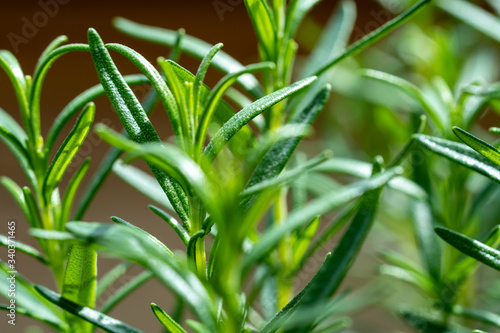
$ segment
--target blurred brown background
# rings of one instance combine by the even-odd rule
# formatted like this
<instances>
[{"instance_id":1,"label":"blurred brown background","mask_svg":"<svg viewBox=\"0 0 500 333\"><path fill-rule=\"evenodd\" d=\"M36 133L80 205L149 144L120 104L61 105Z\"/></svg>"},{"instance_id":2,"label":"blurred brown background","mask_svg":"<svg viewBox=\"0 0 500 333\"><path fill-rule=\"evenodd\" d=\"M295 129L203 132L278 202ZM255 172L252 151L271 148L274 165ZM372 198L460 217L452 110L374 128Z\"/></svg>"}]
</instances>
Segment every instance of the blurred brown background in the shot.
<instances>
[{"instance_id":1,"label":"blurred brown background","mask_svg":"<svg viewBox=\"0 0 500 333\"><path fill-rule=\"evenodd\" d=\"M67 1L43 0L39 1L3 1L0 11L0 49L7 49L14 53L19 60L26 74L31 74L39 56L48 43L61 34L67 35L70 42L86 43L86 32L89 27L95 27L105 42L119 42L136 49L152 62L159 56L167 56L169 50L127 37L113 29L111 21L114 16L122 16L141 23L173 29L185 28L187 33L211 43L224 42L224 50L244 64L257 61L256 40L242 0L220 16L214 7L213 0L165 1ZM150 231L172 248L179 248L180 244L174 237L170 237L168 227L147 209L148 200L111 175L89 209L85 220L108 222L111 215L117 215ZM99 82L89 54L68 54L58 60L49 72L44 87L41 104L42 132L46 133L56 114L79 92ZM160 327L149 308L149 302L155 302L169 310L171 299L168 292L154 281L150 281L134 293L110 314L146 332L159 332ZM2 187L0 193L0 233L7 234L7 221L14 219L17 223L17 238L34 245L33 239L27 235L27 222L12 198ZM17 268L31 280L51 288L55 287L51 276L42 265L23 255L17 253ZM386 332L387 326L375 310L367 310L356 317L355 326L361 332ZM17 162L4 146L0 145L0 174L9 176L21 185L27 184ZM18 106L10 83L5 74L0 74L0 106L19 120ZM374 0L357 0L359 15L357 26L372 29L381 23L373 18L374 10L380 9ZM104 121L110 122L114 128L119 129L120 123L106 99L102 98L97 101L97 122ZM108 146L93 139L84 156L79 156L80 160L90 155L93 159L87 178L95 169ZM7 324L7 320L3 313L0 319L0 332L21 332L37 322L18 315L15 328ZM325 22L338 1L325 0L313 10L312 16L320 22ZM151 119L161 133L165 135L170 127L163 112L158 110ZM123 74L137 73L132 66L117 55L113 55ZM118 261L100 255L100 274ZM183 55L179 63L194 71L199 63ZM212 84L221 76L212 70L208 76L208 83ZM7 251L0 247L0 257L5 261ZM145 90L137 89L137 97L143 97ZM50 332L49 328L42 326L40 332ZM313 39L318 36L304 36ZM47 11L52 15L43 15ZM125 283L126 279L118 283Z\"/></svg>"}]
</instances>

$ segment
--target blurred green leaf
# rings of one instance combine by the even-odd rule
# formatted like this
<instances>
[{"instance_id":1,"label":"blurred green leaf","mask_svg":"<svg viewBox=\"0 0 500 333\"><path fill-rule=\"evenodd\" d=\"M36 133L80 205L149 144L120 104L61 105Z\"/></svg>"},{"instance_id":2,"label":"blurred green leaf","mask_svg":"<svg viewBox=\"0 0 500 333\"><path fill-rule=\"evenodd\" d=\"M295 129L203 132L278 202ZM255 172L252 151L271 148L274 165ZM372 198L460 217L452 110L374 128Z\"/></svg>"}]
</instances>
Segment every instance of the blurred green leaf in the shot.
<instances>
[{"instance_id":1,"label":"blurred green leaf","mask_svg":"<svg viewBox=\"0 0 500 333\"><path fill-rule=\"evenodd\" d=\"M196 276L175 256L167 255L164 249L142 232L128 226L84 222L71 222L66 225L66 229L72 234L83 241L96 248L144 266L154 273L160 281L186 301L196 315L206 324L215 329L215 322L216 314L212 301L206 288ZM133 247L134 251L130 251Z\"/></svg>"},{"instance_id":2,"label":"blurred green leaf","mask_svg":"<svg viewBox=\"0 0 500 333\"><path fill-rule=\"evenodd\" d=\"M49 167L46 174L43 185L44 189L44 193L48 196L50 196L53 190L57 187L63 176L67 168L72 161L90 130L95 114L95 107L93 103L89 103L84 109L75 124L73 128L58 150Z\"/></svg>"},{"instance_id":3,"label":"blurred green leaf","mask_svg":"<svg viewBox=\"0 0 500 333\"><path fill-rule=\"evenodd\" d=\"M478 6L469 2L461 0L438 0L436 2L437 6L474 28L493 39L496 41L500 41L500 34L497 32L500 31L500 19L497 17Z\"/></svg>"},{"instance_id":4,"label":"blurred green leaf","mask_svg":"<svg viewBox=\"0 0 500 333\"><path fill-rule=\"evenodd\" d=\"M2 261L0 264L0 292L5 299L12 299L12 296L9 296L9 292L11 281L15 281L15 304L17 309L23 309L19 311L28 316L44 322L61 331L65 332L68 330L68 326L64 320L61 313L53 306L38 294L33 287L31 283L26 280L21 274L14 272ZM8 280L12 278L13 276L13 280Z\"/></svg>"},{"instance_id":5,"label":"blurred green leaf","mask_svg":"<svg viewBox=\"0 0 500 333\"><path fill-rule=\"evenodd\" d=\"M280 174L287 164L291 156L295 150L303 136L299 136L281 140L275 142L263 157L253 172L246 186L248 188L269 179L275 178ZM301 109L295 116L291 118L288 124L292 124L311 125L325 106L330 94L331 86L327 84L317 93L308 105Z\"/></svg>"},{"instance_id":6,"label":"blurred green leaf","mask_svg":"<svg viewBox=\"0 0 500 333\"><path fill-rule=\"evenodd\" d=\"M113 295L107 298L105 303L102 306L100 310L102 313L107 314L120 302L126 297L142 285L151 278L153 277L153 272L145 271L136 276L129 281L124 285L114 292Z\"/></svg>"},{"instance_id":7,"label":"blurred green leaf","mask_svg":"<svg viewBox=\"0 0 500 333\"><path fill-rule=\"evenodd\" d=\"M276 48L277 38L277 29L274 16L268 4L267 0L244 0L249 15L252 21L254 29L260 44L266 54L266 60L275 61L277 52Z\"/></svg>"},{"instance_id":8,"label":"blurred green leaf","mask_svg":"<svg viewBox=\"0 0 500 333\"><path fill-rule=\"evenodd\" d=\"M68 259L64 276L62 291L62 297L68 300L79 304L85 307L93 308L95 304L96 279L97 275L97 255L95 250L76 244L72 246ZM74 330L86 332L92 329L89 323L71 314L65 313L66 320Z\"/></svg>"},{"instance_id":9,"label":"blurred green leaf","mask_svg":"<svg viewBox=\"0 0 500 333\"><path fill-rule=\"evenodd\" d=\"M10 238L4 235L0 235L0 245L3 246L7 247L11 246L15 243L15 250L24 253L36 259L42 263L44 264L48 264L48 262L45 256L39 251L35 248L31 246L13 238Z\"/></svg>"},{"instance_id":10,"label":"blurred green leaf","mask_svg":"<svg viewBox=\"0 0 500 333\"><path fill-rule=\"evenodd\" d=\"M283 221L265 231L259 240L249 252L243 263L244 270L248 269L254 262L262 258L266 253L274 248L282 238L286 234L302 227L316 216L321 215L347 203L352 200L364 194L365 192L379 188L384 185L392 178L402 171L397 168L386 171L367 180L343 187L339 190L335 190L330 193L311 202L296 211L292 211L288 217Z\"/></svg>"},{"instance_id":11,"label":"blurred green leaf","mask_svg":"<svg viewBox=\"0 0 500 333\"><path fill-rule=\"evenodd\" d=\"M155 303L151 303L151 308L153 312L157 318L162 324L169 333L186 333L186 331L176 322L162 309L157 305Z\"/></svg>"}]
</instances>

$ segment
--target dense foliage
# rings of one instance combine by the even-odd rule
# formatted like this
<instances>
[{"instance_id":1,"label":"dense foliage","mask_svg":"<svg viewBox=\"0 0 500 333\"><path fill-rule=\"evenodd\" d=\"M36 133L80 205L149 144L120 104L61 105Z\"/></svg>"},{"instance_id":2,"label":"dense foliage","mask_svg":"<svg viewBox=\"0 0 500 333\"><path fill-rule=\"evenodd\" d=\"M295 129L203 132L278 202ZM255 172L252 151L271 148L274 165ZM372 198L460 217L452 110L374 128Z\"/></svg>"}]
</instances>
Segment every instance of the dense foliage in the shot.
<instances>
[{"instance_id":1,"label":"dense foliage","mask_svg":"<svg viewBox=\"0 0 500 333\"><path fill-rule=\"evenodd\" d=\"M341 1L314 46L304 42L309 56L297 56L304 32L318 24L306 16L319 0L244 0L257 37L260 62L245 66L222 50L223 44L211 45L185 33L136 23L120 17L113 24L126 35L168 47L171 55L158 58L156 67L136 51L122 44L104 43L96 30L88 29L88 44L66 44L66 36L57 37L43 52L32 76L26 75L12 52L0 50L0 66L11 80L19 105L22 124L0 108L0 137L17 159L26 176L26 187L3 175L0 181L22 209L39 249L16 240L16 248L48 266L58 284L55 292L17 275L17 312L44 322L59 332L93 332L97 327L109 332L141 332L107 313L150 278L158 280L175 295L177 306L167 310L152 302L152 311L167 332L337 332L352 324L347 314L374 303L386 306L420 332L469 332L473 329L498 330L500 295L492 291L500 279L478 269L481 263L500 271L498 212L500 172L500 152L485 131L479 115L488 110L499 112L498 48L500 25L498 0L488 1L488 10L463 0L418 1L373 31L349 44L356 18L356 4L351 0ZM85 213L111 171L150 199L150 212L168 224L184 245L182 249L170 248L136 222L114 216L111 223L85 221ZM44 138L40 129L40 98L43 82L52 64L61 56L74 52L86 52L92 59L100 84L81 93L60 112ZM379 268L380 276L372 287L351 291L338 290L363 245L375 246L384 262ZM84 189L90 158L73 171L67 169L91 130L112 147ZM121 133L93 121L96 110L92 100L106 94L125 130ZM147 115L160 103L171 126L172 138L161 138ZM144 269L97 308L96 301L135 264ZM124 261L97 279L97 251L109 253ZM304 276L304 267L326 248L330 251L302 289L295 282ZM122 76L112 57L117 53L131 62L140 74ZM0 292L8 299L9 262L0 263ZM200 60L199 69L193 74L178 63L182 53ZM203 81L212 68L223 73L223 78L211 88ZM141 102L131 90L134 85L148 85L149 93ZM60 134L78 116L60 147L55 147ZM401 280L401 293L389 292L394 279ZM132 164L146 162L150 174ZM8 236L0 236L0 245L12 244ZM314 130L318 133L314 140L306 140ZM62 177L71 177L62 190ZM318 116L325 120L312 127ZM375 234L364 244L370 231ZM500 134L495 126L489 131Z\"/></svg>"}]
</instances>

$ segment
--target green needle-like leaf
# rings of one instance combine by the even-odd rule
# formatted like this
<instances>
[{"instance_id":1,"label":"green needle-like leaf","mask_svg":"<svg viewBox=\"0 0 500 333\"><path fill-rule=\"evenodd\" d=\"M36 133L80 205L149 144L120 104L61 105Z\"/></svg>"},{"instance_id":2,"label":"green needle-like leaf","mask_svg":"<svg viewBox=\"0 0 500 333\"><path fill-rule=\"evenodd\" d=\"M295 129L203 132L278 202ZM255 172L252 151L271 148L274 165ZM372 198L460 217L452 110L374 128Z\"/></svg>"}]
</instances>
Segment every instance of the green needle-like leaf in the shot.
<instances>
[{"instance_id":1,"label":"green needle-like leaf","mask_svg":"<svg viewBox=\"0 0 500 333\"><path fill-rule=\"evenodd\" d=\"M439 281L441 274L441 264L442 252L438 240L433 232L433 227L434 227L431 209L428 204L424 201L415 200L412 204L412 218L418 247L421 258L432 277L437 281Z\"/></svg>"},{"instance_id":2,"label":"green needle-like leaf","mask_svg":"<svg viewBox=\"0 0 500 333\"><path fill-rule=\"evenodd\" d=\"M496 148L480 139L465 131L457 127L454 127L453 130L456 136L466 144L479 153L500 167L500 151Z\"/></svg>"},{"instance_id":3,"label":"green needle-like leaf","mask_svg":"<svg viewBox=\"0 0 500 333\"><path fill-rule=\"evenodd\" d=\"M288 6L287 13L287 18L285 30L286 34L289 38L293 38L297 31L304 18L311 9L322 0L291 0Z\"/></svg>"},{"instance_id":4,"label":"green needle-like leaf","mask_svg":"<svg viewBox=\"0 0 500 333\"><path fill-rule=\"evenodd\" d=\"M316 79L316 77L311 77L299 81L287 87L261 98L243 109L224 124L214 136L204 151L204 155L209 161L213 161L216 156L227 142L243 127L251 120L272 106L286 98L301 91L311 85Z\"/></svg>"},{"instance_id":5,"label":"green needle-like leaf","mask_svg":"<svg viewBox=\"0 0 500 333\"><path fill-rule=\"evenodd\" d=\"M443 156L483 175L496 182L500 182L500 167L495 164L491 161L464 144L457 143L455 142L423 135L416 135L415 137L418 143L436 154Z\"/></svg>"},{"instance_id":6,"label":"green needle-like leaf","mask_svg":"<svg viewBox=\"0 0 500 333\"><path fill-rule=\"evenodd\" d=\"M44 182L43 188L47 196L50 196L52 192L57 186L62 178L67 168L76 154L90 130L94 117L95 111L95 107L92 102L85 107L68 136L59 149L48 169Z\"/></svg>"},{"instance_id":7,"label":"green needle-like leaf","mask_svg":"<svg viewBox=\"0 0 500 333\"><path fill-rule=\"evenodd\" d=\"M263 181L277 177L282 172L303 136L295 137L278 141L272 146L264 156L255 169L246 186L247 188L255 185ZM307 105L289 121L289 124L311 125L317 117L324 107L329 97L331 89L331 85L325 85L318 93L311 102Z\"/></svg>"},{"instance_id":8,"label":"green needle-like leaf","mask_svg":"<svg viewBox=\"0 0 500 333\"><path fill-rule=\"evenodd\" d=\"M56 227L57 230L63 230L63 225L69 218L71 208L80 185L89 167L90 163L90 158L87 158L80 167L75 173L69 183L63 198L62 205L62 209L61 216L59 222Z\"/></svg>"},{"instance_id":9,"label":"green needle-like leaf","mask_svg":"<svg viewBox=\"0 0 500 333\"><path fill-rule=\"evenodd\" d=\"M487 11L476 5L466 1L460 0L438 0L436 2L437 6L484 34L492 38L496 41L500 41L500 35L498 32L500 29L500 19Z\"/></svg>"},{"instance_id":10,"label":"green needle-like leaf","mask_svg":"<svg viewBox=\"0 0 500 333\"><path fill-rule=\"evenodd\" d=\"M40 100L43 83L48 71L53 63L60 57L71 52L89 52L89 46L85 44L69 44L56 48L44 57L42 62L37 67L37 71L34 73L29 103L30 109L30 117L33 134L38 135L40 134Z\"/></svg>"},{"instance_id":11,"label":"green needle-like leaf","mask_svg":"<svg viewBox=\"0 0 500 333\"><path fill-rule=\"evenodd\" d=\"M425 96L420 90L420 89L411 83L399 77L375 70L367 69L360 72L363 76L386 83L395 87L414 99L419 103L426 114L433 122L442 134L449 127L450 121L449 116L440 112L439 108L435 109L429 102Z\"/></svg>"},{"instance_id":12,"label":"green needle-like leaf","mask_svg":"<svg viewBox=\"0 0 500 333\"><path fill-rule=\"evenodd\" d=\"M136 226L131 223L120 218L112 215L111 220L119 225L123 225L139 232L146 236L151 242L157 245L159 249L164 252L164 255L170 256L174 255L170 249L163 243L154 236L152 235L148 232Z\"/></svg>"},{"instance_id":13,"label":"green needle-like leaf","mask_svg":"<svg viewBox=\"0 0 500 333\"><path fill-rule=\"evenodd\" d=\"M60 307L66 311L102 329L107 332L116 333L142 333L142 331L136 329L118 320L101 313L88 307L85 307L62 297L58 294L42 286L36 285L35 288L38 293L54 304Z\"/></svg>"},{"instance_id":14,"label":"green needle-like leaf","mask_svg":"<svg viewBox=\"0 0 500 333\"><path fill-rule=\"evenodd\" d=\"M151 63L150 63L141 55L132 49L120 44L107 44L106 48L113 50L121 54L130 60L134 65L138 67L149 80L152 86L156 91L158 96L162 103L167 113L174 132L178 140L178 144L182 146L183 142L182 143L183 134L180 128L180 124L179 111L172 94L165 81Z\"/></svg>"},{"instance_id":15,"label":"green needle-like leaf","mask_svg":"<svg viewBox=\"0 0 500 333\"><path fill-rule=\"evenodd\" d=\"M253 24L258 39L266 54L266 60L275 61L277 52L276 48L277 30L273 14L270 9L267 0L244 0L246 7Z\"/></svg>"},{"instance_id":16,"label":"green needle-like leaf","mask_svg":"<svg viewBox=\"0 0 500 333\"><path fill-rule=\"evenodd\" d=\"M301 77L306 77L313 74L329 61L339 54L345 47L349 41L356 19L356 5L354 1L350 0L343 0L339 5L323 30L319 39L307 60L304 67L301 71ZM297 11L304 5L314 5L316 0L295 0L294 2L298 4ZM291 6L289 10L293 10Z\"/></svg>"},{"instance_id":17,"label":"green needle-like leaf","mask_svg":"<svg viewBox=\"0 0 500 333\"><path fill-rule=\"evenodd\" d=\"M14 88L18 101L21 113L22 118L25 128L30 136L31 132L29 108L27 86L24 74L21 67L19 63L15 57L12 53L6 50L0 50L0 67L5 71L11 82Z\"/></svg>"},{"instance_id":18,"label":"green needle-like leaf","mask_svg":"<svg viewBox=\"0 0 500 333\"><path fill-rule=\"evenodd\" d=\"M490 247L478 241L456 232L442 227L436 227L435 231L440 237L463 253L495 269L500 271L500 251Z\"/></svg>"},{"instance_id":19,"label":"green needle-like leaf","mask_svg":"<svg viewBox=\"0 0 500 333\"><path fill-rule=\"evenodd\" d=\"M224 45L220 43L213 46L203 59L196 73L195 79L193 85L193 97L192 95L193 103L193 107L196 111L199 103L200 93L200 88L204 80L206 74L213 58L217 53ZM195 117L197 114L195 111Z\"/></svg>"},{"instance_id":20,"label":"green needle-like leaf","mask_svg":"<svg viewBox=\"0 0 500 333\"><path fill-rule=\"evenodd\" d=\"M266 62L247 66L244 70L242 70L228 74L217 83L217 84L207 97L205 101L205 105L201 114L201 118L199 124L196 135L197 152L201 152L205 139L209 124L212 118L212 116L218 108L220 104L225 104L222 100L223 95L238 78L242 75L266 69L274 68L274 64L270 62Z\"/></svg>"},{"instance_id":21,"label":"green needle-like leaf","mask_svg":"<svg viewBox=\"0 0 500 333\"><path fill-rule=\"evenodd\" d=\"M163 195L163 191L154 177L138 168L131 165L125 164L122 160L118 159L113 165L112 169L114 173L129 185L147 197L171 211L175 212L167 197Z\"/></svg>"},{"instance_id":22,"label":"green needle-like leaf","mask_svg":"<svg viewBox=\"0 0 500 333\"><path fill-rule=\"evenodd\" d=\"M157 318L162 324L169 333L186 333L186 331L176 322L162 309L156 304L155 303L151 303L151 308L153 312Z\"/></svg>"},{"instance_id":23,"label":"green needle-like leaf","mask_svg":"<svg viewBox=\"0 0 500 333\"><path fill-rule=\"evenodd\" d=\"M432 1L430 0L421 0L403 13L366 35L349 46L341 53L336 57L323 66L315 72L315 75L319 76L326 71L341 61L351 56L353 56L364 49L373 44L387 34L411 18Z\"/></svg>"},{"instance_id":24,"label":"green needle-like leaf","mask_svg":"<svg viewBox=\"0 0 500 333\"><path fill-rule=\"evenodd\" d=\"M149 209L151 210L171 226L186 246L188 245L190 238L190 237L186 229L174 218L164 211L159 208L152 205L148 205Z\"/></svg>"},{"instance_id":25,"label":"green needle-like leaf","mask_svg":"<svg viewBox=\"0 0 500 333\"><path fill-rule=\"evenodd\" d=\"M120 74L99 36L95 30L90 29L88 35L91 52L97 71L98 76L111 102L127 132L131 139L138 143L153 142L160 142L159 137L139 102ZM151 170L169 199L176 211L183 221L188 221L188 215L187 198L179 185L164 172L151 165Z\"/></svg>"},{"instance_id":26,"label":"green needle-like leaf","mask_svg":"<svg viewBox=\"0 0 500 333\"><path fill-rule=\"evenodd\" d=\"M1 108L0 109L0 126L1 126L5 128L11 133L25 146L25 141L26 143L27 137L26 133L23 129L11 115Z\"/></svg>"}]
</instances>

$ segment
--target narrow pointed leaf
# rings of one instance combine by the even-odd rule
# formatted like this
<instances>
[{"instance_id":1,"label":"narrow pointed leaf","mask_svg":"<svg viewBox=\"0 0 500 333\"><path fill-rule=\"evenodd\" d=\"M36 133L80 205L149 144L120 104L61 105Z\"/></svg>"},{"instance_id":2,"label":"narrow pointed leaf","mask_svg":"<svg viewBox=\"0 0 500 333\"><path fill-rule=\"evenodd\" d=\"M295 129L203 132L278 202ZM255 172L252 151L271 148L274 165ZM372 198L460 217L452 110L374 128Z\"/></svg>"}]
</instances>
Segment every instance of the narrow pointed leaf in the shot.
<instances>
[{"instance_id":1,"label":"narrow pointed leaf","mask_svg":"<svg viewBox=\"0 0 500 333\"><path fill-rule=\"evenodd\" d=\"M274 189L284 184L292 182L298 178L305 173L306 173L319 164L320 164L327 160L332 154L330 151L327 151L315 158L292 169L288 170L284 172L278 177L267 180L265 180L245 189L241 194L243 196L247 196L254 195L260 192L270 188Z\"/></svg>"},{"instance_id":2,"label":"narrow pointed leaf","mask_svg":"<svg viewBox=\"0 0 500 333\"><path fill-rule=\"evenodd\" d=\"M276 56L276 48L277 28L275 24L274 16L269 7L267 0L244 0L248 12L253 24L259 42L267 55L266 60L274 61Z\"/></svg>"},{"instance_id":3,"label":"narrow pointed leaf","mask_svg":"<svg viewBox=\"0 0 500 333\"><path fill-rule=\"evenodd\" d=\"M157 318L162 324L164 326L168 333L186 333L186 331L176 322L162 309L157 305L155 303L151 303L151 307L153 312Z\"/></svg>"},{"instance_id":4,"label":"narrow pointed leaf","mask_svg":"<svg viewBox=\"0 0 500 333\"><path fill-rule=\"evenodd\" d=\"M490 13L478 6L469 2L461 0L440 0L436 2L437 6L459 19L470 26L496 41L500 41L500 35L498 32L500 29L500 19L496 16Z\"/></svg>"},{"instance_id":5,"label":"narrow pointed leaf","mask_svg":"<svg viewBox=\"0 0 500 333\"><path fill-rule=\"evenodd\" d=\"M433 231L434 226L431 209L427 202L415 200L412 204L412 219L420 255L422 260L432 277L437 281L439 281L441 274L441 268L442 252L438 240Z\"/></svg>"},{"instance_id":6,"label":"narrow pointed leaf","mask_svg":"<svg viewBox=\"0 0 500 333\"><path fill-rule=\"evenodd\" d=\"M204 143L209 124L215 112L218 108L220 104L224 104L222 98L224 94L237 79L237 78L246 73L251 73L265 69L270 69L275 65L270 62L265 62L252 65L248 65L245 69L228 74L218 82L214 88L206 98L204 107L203 108L196 136L196 141L198 145L198 151L201 151L201 147Z\"/></svg>"},{"instance_id":7,"label":"narrow pointed leaf","mask_svg":"<svg viewBox=\"0 0 500 333\"><path fill-rule=\"evenodd\" d=\"M35 288L39 293L49 301L65 310L66 311L102 329L107 332L116 333L142 333L142 331L136 329L118 320L101 313L88 307L85 307L64 298L60 295L42 286L37 285Z\"/></svg>"},{"instance_id":8,"label":"narrow pointed leaf","mask_svg":"<svg viewBox=\"0 0 500 333\"><path fill-rule=\"evenodd\" d=\"M68 300L86 307L94 308L95 303L95 293L97 269L96 264L96 255L95 250L78 244L72 246L68 259L65 272L62 291L62 297ZM89 323L71 314L65 313L66 318L71 327L84 331L88 331L91 327Z\"/></svg>"},{"instance_id":9,"label":"narrow pointed leaf","mask_svg":"<svg viewBox=\"0 0 500 333\"><path fill-rule=\"evenodd\" d=\"M500 182L500 167L489 160L466 145L438 138L422 135L416 135L415 137L418 143L425 147L427 149L435 153L462 165L483 175L496 182Z\"/></svg>"},{"instance_id":10,"label":"narrow pointed leaf","mask_svg":"<svg viewBox=\"0 0 500 333\"><path fill-rule=\"evenodd\" d=\"M174 255L170 249L163 243L154 236L152 235L148 232L136 226L131 223L120 218L112 215L111 220L119 225L123 225L139 232L145 236L153 243L157 246L159 250L164 252L164 255L172 256Z\"/></svg>"},{"instance_id":11,"label":"narrow pointed leaf","mask_svg":"<svg viewBox=\"0 0 500 333\"><path fill-rule=\"evenodd\" d=\"M14 88L18 101L20 108L23 121L25 127L29 132L31 128L29 124L29 106L27 96L27 87L24 74L20 65L18 61L12 53L6 50L0 50L0 66L5 72L9 78Z\"/></svg>"},{"instance_id":12,"label":"narrow pointed leaf","mask_svg":"<svg viewBox=\"0 0 500 333\"><path fill-rule=\"evenodd\" d=\"M440 237L463 253L479 261L488 266L500 271L500 251L488 246L485 244L449 229L441 227L436 227L435 231Z\"/></svg>"},{"instance_id":13,"label":"narrow pointed leaf","mask_svg":"<svg viewBox=\"0 0 500 333\"><path fill-rule=\"evenodd\" d=\"M90 130L94 117L95 111L95 107L92 102L85 107L68 136L57 152L48 169L44 182L44 192L50 194L56 188L63 176L67 168L71 163L73 158L77 153L87 135Z\"/></svg>"},{"instance_id":14,"label":"narrow pointed leaf","mask_svg":"<svg viewBox=\"0 0 500 333\"><path fill-rule=\"evenodd\" d=\"M159 137L139 102L124 80L110 56L98 34L95 30L90 29L88 35L91 54L95 64L98 76L111 102L127 132L131 139L139 143L152 142L160 142ZM153 166L151 170L164 190L177 213L183 221L188 221L188 215L187 198L175 181L169 178L167 174Z\"/></svg>"},{"instance_id":15,"label":"narrow pointed leaf","mask_svg":"<svg viewBox=\"0 0 500 333\"><path fill-rule=\"evenodd\" d=\"M320 75L338 63L343 60L358 53L374 43L411 18L432 1L430 0L421 0L404 12L358 40L349 46L341 53L333 59L316 71L315 75L319 76Z\"/></svg>"},{"instance_id":16,"label":"narrow pointed leaf","mask_svg":"<svg viewBox=\"0 0 500 333\"><path fill-rule=\"evenodd\" d=\"M434 108L421 91L420 89L411 83L399 77L386 73L370 69L366 69L361 72L363 76L386 83L395 87L414 99L418 102L426 114L433 122L442 133L449 127L450 121L449 116L441 113L439 108Z\"/></svg>"},{"instance_id":17,"label":"narrow pointed leaf","mask_svg":"<svg viewBox=\"0 0 500 333\"><path fill-rule=\"evenodd\" d=\"M62 35L57 37L44 49L38 61L34 71L35 73L39 72L39 68L43 63L45 59L48 55L62 44L68 41L68 37L64 35Z\"/></svg>"},{"instance_id":18,"label":"narrow pointed leaf","mask_svg":"<svg viewBox=\"0 0 500 333\"><path fill-rule=\"evenodd\" d=\"M164 211L159 208L152 205L147 206L157 215L170 225L174 230L186 246L188 245L190 238L190 237L186 229L174 218Z\"/></svg>"},{"instance_id":19,"label":"narrow pointed leaf","mask_svg":"<svg viewBox=\"0 0 500 333\"><path fill-rule=\"evenodd\" d=\"M12 133L6 128L0 125L0 140L4 142L4 143L10 150L16 158L20 164L22 166L29 169L31 165L30 161L30 157L27 150L25 149L25 145Z\"/></svg>"},{"instance_id":20,"label":"narrow pointed leaf","mask_svg":"<svg viewBox=\"0 0 500 333\"><path fill-rule=\"evenodd\" d=\"M277 141L268 151L255 169L246 186L247 188L257 184L263 181L277 177L282 172L303 136L299 136L291 138ZM311 101L310 104L306 105L299 113L289 121L289 124L311 125L317 117L324 107L329 97L331 89L330 85L325 85Z\"/></svg>"},{"instance_id":21,"label":"narrow pointed leaf","mask_svg":"<svg viewBox=\"0 0 500 333\"><path fill-rule=\"evenodd\" d=\"M272 106L286 98L310 86L316 79L316 77L310 77L297 82L287 87L263 97L240 111L223 125L214 136L204 151L204 155L209 161L213 161L216 156L227 142L243 127L251 120Z\"/></svg>"},{"instance_id":22,"label":"narrow pointed leaf","mask_svg":"<svg viewBox=\"0 0 500 333\"><path fill-rule=\"evenodd\" d=\"M43 83L48 71L53 63L59 58L64 55L73 52L89 52L89 46L85 44L69 44L56 48L44 57L42 62L37 67L37 71L34 73L29 104L30 105L31 121L34 133L40 134L40 100Z\"/></svg>"},{"instance_id":23,"label":"narrow pointed leaf","mask_svg":"<svg viewBox=\"0 0 500 333\"><path fill-rule=\"evenodd\" d=\"M297 31L304 18L307 14L315 5L322 0L292 0L288 6L287 20L285 30L286 34L289 38L293 38Z\"/></svg>"},{"instance_id":24,"label":"narrow pointed leaf","mask_svg":"<svg viewBox=\"0 0 500 333\"><path fill-rule=\"evenodd\" d=\"M329 61L344 49L348 42L356 20L356 5L354 1L348 0L343 0L339 5L323 30L321 35L313 50L309 56L301 73L301 77L306 77L311 75L321 68L321 66ZM316 0L297 0L294 2L298 3L298 10L304 4L315 4Z\"/></svg>"},{"instance_id":25,"label":"narrow pointed leaf","mask_svg":"<svg viewBox=\"0 0 500 333\"><path fill-rule=\"evenodd\" d=\"M5 128L15 136L23 145L24 146L27 139L27 135L23 128L19 125L17 121L7 112L1 108L0 109L0 126L4 127Z\"/></svg>"},{"instance_id":26,"label":"narrow pointed leaf","mask_svg":"<svg viewBox=\"0 0 500 333\"><path fill-rule=\"evenodd\" d=\"M223 46L223 43L218 43L209 51L203 59L196 73L195 79L193 85L193 105L196 111L199 103L200 88L204 80L206 74L213 58L217 53Z\"/></svg>"},{"instance_id":27,"label":"narrow pointed leaf","mask_svg":"<svg viewBox=\"0 0 500 333\"><path fill-rule=\"evenodd\" d=\"M326 303L329 298L335 293L343 280L354 260L370 230L374 220L382 187L379 187L368 191L361 197L358 209L351 223L331 256L327 258L317 273L308 285L304 296L300 301L300 309L307 311L306 309ZM299 327L294 327L294 332L305 332L312 326L313 320L309 323L305 322Z\"/></svg>"},{"instance_id":28,"label":"narrow pointed leaf","mask_svg":"<svg viewBox=\"0 0 500 333\"><path fill-rule=\"evenodd\" d=\"M60 220L57 226L57 230L63 230L63 224L68 221L72 205L74 201L76 194L83 179L89 167L90 163L90 158L87 158L80 167L75 173L69 183L63 198L62 205L62 210Z\"/></svg>"},{"instance_id":29,"label":"narrow pointed leaf","mask_svg":"<svg viewBox=\"0 0 500 333\"><path fill-rule=\"evenodd\" d=\"M473 149L500 167L500 151L496 148L480 139L465 131L457 127L454 127L453 130L456 136L466 144Z\"/></svg>"},{"instance_id":30,"label":"narrow pointed leaf","mask_svg":"<svg viewBox=\"0 0 500 333\"><path fill-rule=\"evenodd\" d=\"M141 55L132 49L120 44L107 44L106 48L113 50L121 54L131 61L134 65L138 67L149 80L156 91L167 113L174 132L177 138L179 144L182 144L182 132L179 127L180 125L179 111L174 98L164 79L161 76L157 70Z\"/></svg>"}]
</instances>

